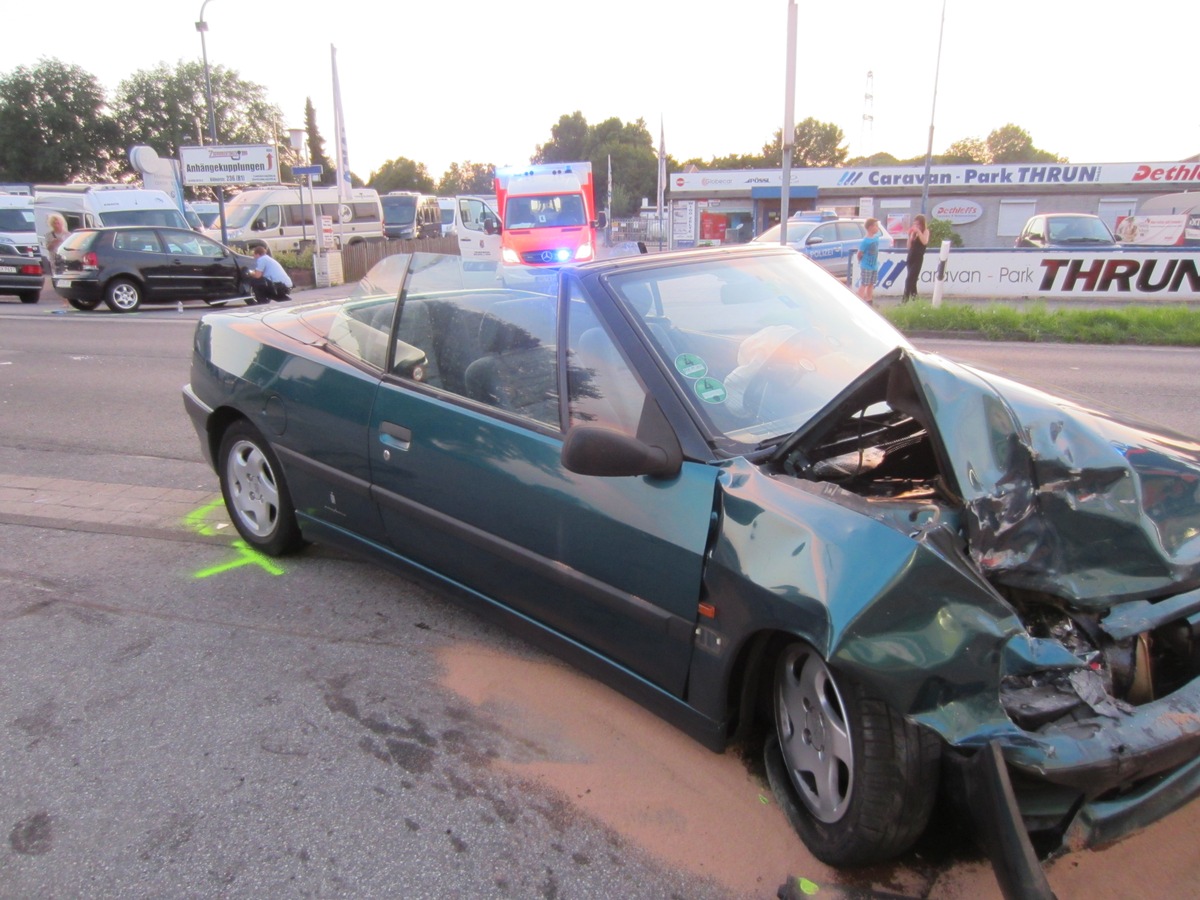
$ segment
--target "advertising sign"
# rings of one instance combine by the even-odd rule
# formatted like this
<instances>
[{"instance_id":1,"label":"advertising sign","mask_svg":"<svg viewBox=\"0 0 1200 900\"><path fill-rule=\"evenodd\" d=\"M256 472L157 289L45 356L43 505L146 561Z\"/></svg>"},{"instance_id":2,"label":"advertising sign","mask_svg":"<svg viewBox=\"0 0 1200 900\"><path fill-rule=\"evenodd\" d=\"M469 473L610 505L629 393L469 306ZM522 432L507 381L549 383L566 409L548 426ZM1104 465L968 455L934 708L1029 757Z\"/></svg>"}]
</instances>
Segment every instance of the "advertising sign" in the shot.
<instances>
[{"instance_id":1,"label":"advertising sign","mask_svg":"<svg viewBox=\"0 0 1200 900\"><path fill-rule=\"evenodd\" d=\"M1131 244L1167 246L1183 244L1188 215L1172 215L1124 216L1118 219L1115 230L1117 236L1122 243Z\"/></svg>"},{"instance_id":2,"label":"advertising sign","mask_svg":"<svg viewBox=\"0 0 1200 900\"><path fill-rule=\"evenodd\" d=\"M1159 249L1055 250L1004 250L974 249L952 250L946 266L944 292L946 296L992 299L1033 298L1130 301L1177 300L1200 300L1200 249L1176 247ZM906 252L881 250L876 295L900 296L906 276ZM918 283L923 296L931 295L937 265L924 265Z\"/></svg>"},{"instance_id":3,"label":"advertising sign","mask_svg":"<svg viewBox=\"0 0 1200 900\"><path fill-rule=\"evenodd\" d=\"M968 224L977 220L983 215L983 206L975 201L962 199L940 201L930 209L930 218L946 221L953 225L959 225Z\"/></svg>"},{"instance_id":4,"label":"advertising sign","mask_svg":"<svg viewBox=\"0 0 1200 900\"><path fill-rule=\"evenodd\" d=\"M197 147L179 147L179 156L185 185L274 184L279 182L278 158L274 147L267 145L210 145Z\"/></svg>"},{"instance_id":5,"label":"advertising sign","mask_svg":"<svg viewBox=\"0 0 1200 900\"><path fill-rule=\"evenodd\" d=\"M696 201L676 201L671 204L671 247L682 247L691 246L696 236Z\"/></svg>"},{"instance_id":6,"label":"advertising sign","mask_svg":"<svg viewBox=\"0 0 1200 900\"><path fill-rule=\"evenodd\" d=\"M326 248L332 248L334 244L333 218L327 215L323 215L319 217L320 219L320 226L322 245Z\"/></svg>"}]
</instances>

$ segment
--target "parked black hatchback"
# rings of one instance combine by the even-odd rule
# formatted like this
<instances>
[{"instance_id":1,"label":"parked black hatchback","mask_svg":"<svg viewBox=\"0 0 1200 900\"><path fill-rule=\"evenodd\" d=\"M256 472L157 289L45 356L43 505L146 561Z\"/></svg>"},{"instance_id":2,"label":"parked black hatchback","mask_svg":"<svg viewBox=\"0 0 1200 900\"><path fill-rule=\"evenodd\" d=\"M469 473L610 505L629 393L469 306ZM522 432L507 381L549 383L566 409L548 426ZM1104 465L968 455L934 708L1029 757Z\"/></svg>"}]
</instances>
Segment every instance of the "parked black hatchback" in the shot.
<instances>
[{"instance_id":1,"label":"parked black hatchback","mask_svg":"<svg viewBox=\"0 0 1200 900\"><path fill-rule=\"evenodd\" d=\"M254 260L196 232L180 228L133 226L82 229L71 234L57 250L52 261L54 290L78 310L93 310L102 300L113 312L133 312L144 302L171 302L197 298L209 303L251 296L245 272L253 267Z\"/></svg>"}]
</instances>

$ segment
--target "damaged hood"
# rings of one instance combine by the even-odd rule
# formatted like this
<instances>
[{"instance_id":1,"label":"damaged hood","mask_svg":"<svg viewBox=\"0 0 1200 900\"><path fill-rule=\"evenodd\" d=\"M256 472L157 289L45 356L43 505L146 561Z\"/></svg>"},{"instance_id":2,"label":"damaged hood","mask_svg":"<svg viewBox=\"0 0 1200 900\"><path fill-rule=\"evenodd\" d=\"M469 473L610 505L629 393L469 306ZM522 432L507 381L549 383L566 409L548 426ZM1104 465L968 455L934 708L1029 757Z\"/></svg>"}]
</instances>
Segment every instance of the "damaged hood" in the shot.
<instances>
[{"instance_id":1,"label":"damaged hood","mask_svg":"<svg viewBox=\"0 0 1200 900\"><path fill-rule=\"evenodd\" d=\"M942 452L963 500L971 556L986 576L1011 587L1049 592L1089 608L1104 608L1120 601L1173 594L1200 583L1200 442L1150 427L933 356L910 351L907 358Z\"/></svg>"}]
</instances>

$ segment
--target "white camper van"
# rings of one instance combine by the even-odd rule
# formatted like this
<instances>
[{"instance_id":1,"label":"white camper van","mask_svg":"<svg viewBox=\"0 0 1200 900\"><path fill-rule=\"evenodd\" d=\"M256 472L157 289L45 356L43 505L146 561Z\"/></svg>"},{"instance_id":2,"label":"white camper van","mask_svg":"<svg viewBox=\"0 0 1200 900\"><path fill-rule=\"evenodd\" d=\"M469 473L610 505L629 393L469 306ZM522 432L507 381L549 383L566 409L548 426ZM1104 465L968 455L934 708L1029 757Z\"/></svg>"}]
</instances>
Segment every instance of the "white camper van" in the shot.
<instances>
[{"instance_id":1,"label":"white camper van","mask_svg":"<svg viewBox=\"0 0 1200 900\"><path fill-rule=\"evenodd\" d=\"M0 242L14 245L21 255L37 258L41 256L39 233L36 227L32 196L27 195L0 193Z\"/></svg>"},{"instance_id":2,"label":"white camper van","mask_svg":"<svg viewBox=\"0 0 1200 900\"><path fill-rule=\"evenodd\" d=\"M334 246L350 246L368 240L383 240L382 211L378 193L372 189L354 189L345 203L339 202L337 187L315 188L311 191L295 186L275 186L244 191L225 203L227 243L236 249L247 251L262 245L272 252L300 250L303 240L316 241L322 215L332 218ZM218 224L204 232L209 236L221 241L221 231ZM312 216L315 201L317 221Z\"/></svg>"},{"instance_id":3,"label":"white camper van","mask_svg":"<svg viewBox=\"0 0 1200 900\"><path fill-rule=\"evenodd\" d=\"M180 209L165 192L115 184L70 184L66 185L36 185L34 189L34 207L38 234L46 234L50 215L57 212L63 216L69 231L84 227L97 227L127 225L153 225L184 228L188 226Z\"/></svg>"}]
</instances>

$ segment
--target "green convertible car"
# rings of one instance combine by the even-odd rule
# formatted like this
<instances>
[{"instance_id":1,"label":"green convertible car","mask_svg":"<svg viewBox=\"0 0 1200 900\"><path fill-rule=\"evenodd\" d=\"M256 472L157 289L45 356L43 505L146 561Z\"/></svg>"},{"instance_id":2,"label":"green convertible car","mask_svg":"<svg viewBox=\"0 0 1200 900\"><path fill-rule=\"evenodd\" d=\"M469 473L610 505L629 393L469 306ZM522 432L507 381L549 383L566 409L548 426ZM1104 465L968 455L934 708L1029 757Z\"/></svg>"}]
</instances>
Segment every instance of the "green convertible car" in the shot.
<instances>
[{"instance_id":1,"label":"green convertible car","mask_svg":"<svg viewBox=\"0 0 1200 900\"><path fill-rule=\"evenodd\" d=\"M271 310L209 313L198 326L185 405L218 476L232 520L247 543L270 555L298 551L306 540L343 544L403 570L422 572L633 697L716 750L733 741L763 741L768 774L790 820L816 856L837 866L870 863L904 852L924 831L937 796L956 796L1000 868L1019 880L1042 875L1032 848L1079 847L1120 837L1190 800L1200 789L1200 446L919 351L812 262L784 247L744 247L628 257L563 268L533 290L509 290L462 268L460 258L420 254L388 257L346 299Z\"/></svg>"}]
</instances>

